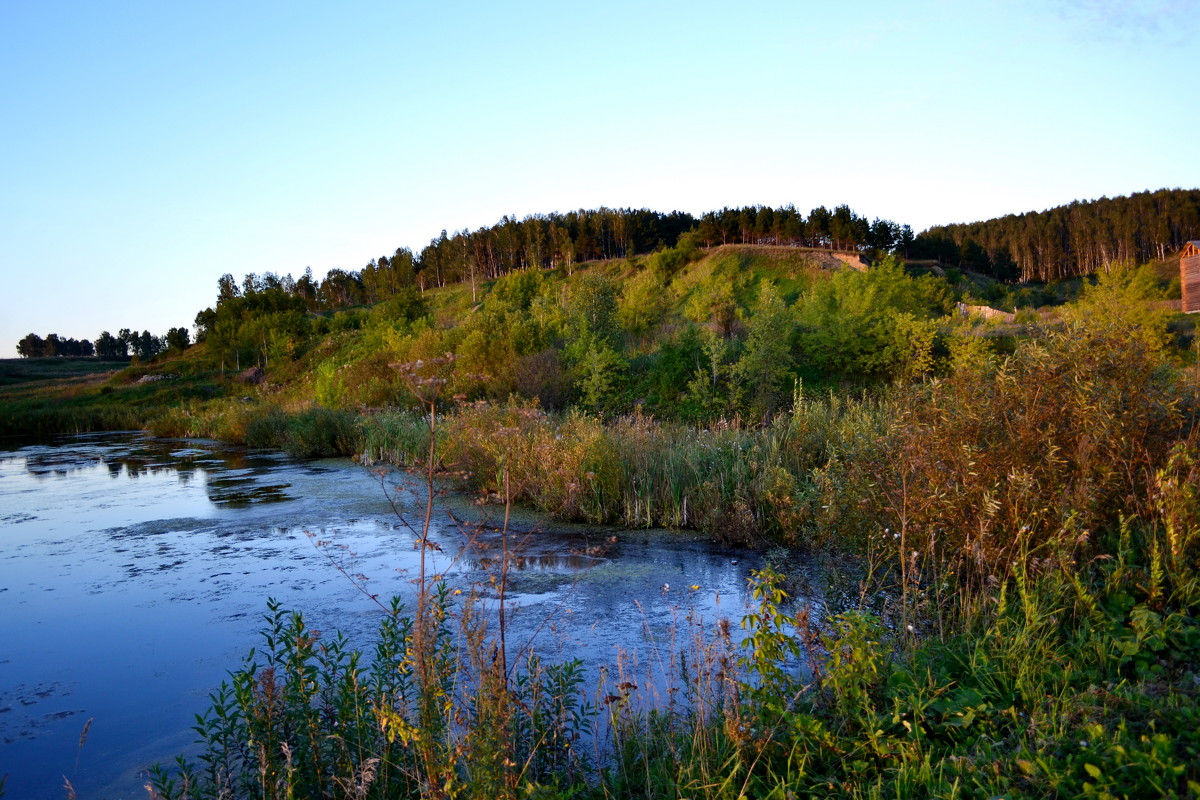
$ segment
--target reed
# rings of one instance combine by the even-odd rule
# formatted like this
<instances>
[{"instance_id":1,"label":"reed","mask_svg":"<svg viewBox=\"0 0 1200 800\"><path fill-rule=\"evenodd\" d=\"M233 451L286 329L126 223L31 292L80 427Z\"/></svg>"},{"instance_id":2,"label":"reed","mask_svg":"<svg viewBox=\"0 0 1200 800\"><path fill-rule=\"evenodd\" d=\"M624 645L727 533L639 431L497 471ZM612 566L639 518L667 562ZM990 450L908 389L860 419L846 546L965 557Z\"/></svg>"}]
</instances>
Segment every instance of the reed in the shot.
<instances>
[{"instance_id":1,"label":"reed","mask_svg":"<svg viewBox=\"0 0 1200 800\"><path fill-rule=\"evenodd\" d=\"M768 426L748 426L735 419L702 429L634 413L607 421L583 414L552 415L528 404L461 403L446 418L439 443L448 467L470 487L488 497L499 494L500 461L493 443L497 437L512 440L504 452L514 498L562 518L635 527L694 527L725 541L758 542L773 536L792 544L816 545L821 532L812 510L831 462L873 457L872 445L888 426L887 402L872 398L854 399L832 396L799 399L794 412L776 417ZM427 447L415 414L399 411L372 416L366 424L366 449L371 457L408 465L421 463L421 451Z\"/></svg>"}]
</instances>

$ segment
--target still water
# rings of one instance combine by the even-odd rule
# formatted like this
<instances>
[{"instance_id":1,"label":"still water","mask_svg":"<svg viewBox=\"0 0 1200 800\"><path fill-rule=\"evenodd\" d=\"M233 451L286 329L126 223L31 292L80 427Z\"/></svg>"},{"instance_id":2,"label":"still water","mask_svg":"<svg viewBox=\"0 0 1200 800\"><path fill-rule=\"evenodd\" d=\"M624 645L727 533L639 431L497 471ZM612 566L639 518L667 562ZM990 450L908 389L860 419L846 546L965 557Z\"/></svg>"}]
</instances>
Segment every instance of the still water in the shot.
<instances>
[{"instance_id":1,"label":"still water","mask_svg":"<svg viewBox=\"0 0 1200 800\"><path fill-rule=\"evenodd\" d=\"M67 779L82 799L144 798L145 766L169 760L192 747L194 715L206 708L208 695L257 643L267 597L303 612L310 628L341 631L366 650L381 613L367 595L410 597L417 566L416 536L403 519L418 522L424 507L419 488L395 472L383 479L348 460L296 461L274 453L240 450L209 441L158 440L136 433L61 438L49 444L0 446L0 774L7 774L6 795L12 798L63 798ZM661 646L690 610L706 618L742 616L747 575L759 563L752 553L715 547L692 534L571 526L523 514L513 526L508 597L514 610L508 639L556 659L579 657L594 665L614 663L620 654ZM500 533L465 496L445 495L434 518L432 568L454 588L486 587L499 550ZM348 576L367 578L365 593Z\"/></svg>"}]
</instances>

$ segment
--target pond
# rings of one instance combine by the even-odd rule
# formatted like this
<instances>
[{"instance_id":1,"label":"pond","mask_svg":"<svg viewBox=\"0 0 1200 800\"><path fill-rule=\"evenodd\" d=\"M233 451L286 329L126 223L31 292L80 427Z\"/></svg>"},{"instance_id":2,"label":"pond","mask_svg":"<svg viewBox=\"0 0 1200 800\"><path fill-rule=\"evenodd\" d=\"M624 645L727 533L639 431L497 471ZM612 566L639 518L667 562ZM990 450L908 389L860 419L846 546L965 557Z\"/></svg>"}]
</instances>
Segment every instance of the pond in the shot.
<instances>
[{"instance_id":1,"label":"pond","mask_svg":"<svg viewBox=\"0 0 1200 800\"><path fill-rule=\"evenodd\" d=\"M382 611L369 596L411 598L418 564L417 535L402 520L419 521L425 507L419 483L397 472L383 478L348 460L297 461L274 453L233 448L210 441L159 440L135 433L78 436L0 450L0 774L7 773L6 796L21 799L63 798L67 779L80 797L101 800L144 798L145 768L191 748L195 714L207 708L207 697L257 642L268 597L303 613L310 628L343 631L358 648L368 648ZM510 642L534 647L550 659L581 658L594 667L669 639L684 614L741 619L748 573L760 564L755 553L719 547L691 532L629 531L569 525L522 512L510 528ZM455 588L486 587L500 549L499 509L482 510L463 495L441 496L431 532L430 568Z\"/></svg>"}]
</instances>

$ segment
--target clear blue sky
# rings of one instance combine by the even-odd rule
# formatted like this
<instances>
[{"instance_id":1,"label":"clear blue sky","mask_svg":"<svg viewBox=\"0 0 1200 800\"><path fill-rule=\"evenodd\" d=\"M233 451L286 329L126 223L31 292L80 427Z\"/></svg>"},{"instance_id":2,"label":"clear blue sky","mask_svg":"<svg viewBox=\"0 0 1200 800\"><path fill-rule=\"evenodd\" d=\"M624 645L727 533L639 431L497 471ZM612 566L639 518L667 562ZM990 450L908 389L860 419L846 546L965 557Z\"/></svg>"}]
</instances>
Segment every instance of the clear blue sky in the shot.
<instances>
[{"instance_id":1,"label":"clear blue sky","mask_svg":"<svg viewBox=\"0 0 1200 800\"><path fill-rule=\"evenodd\" d=\"M0 5L0 352L9 358L26 332L93 339L102 329L190 327L197 311L213 303L221 273L353 269L402 245L418 251L441 231L492 225L502 216L610 206L699 212L728 205L849 205L857 212L922 228L1150 189L1200 186L1200 98L1197 94L1197 2L1088 0L920 0L916 2L492 2L72 2L9 0Z\"/></svg>"}]
</instances>

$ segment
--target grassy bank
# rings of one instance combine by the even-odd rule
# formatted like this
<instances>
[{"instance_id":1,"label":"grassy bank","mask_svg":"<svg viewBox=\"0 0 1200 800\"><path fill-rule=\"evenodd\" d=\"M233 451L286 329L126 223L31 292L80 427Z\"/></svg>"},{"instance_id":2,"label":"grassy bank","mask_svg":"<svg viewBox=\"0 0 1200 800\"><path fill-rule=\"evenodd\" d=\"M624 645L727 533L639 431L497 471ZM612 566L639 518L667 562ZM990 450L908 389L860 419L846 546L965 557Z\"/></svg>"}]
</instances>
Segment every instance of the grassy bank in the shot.
<instances>
[{"instance_id":1,"label":"grassy bank","mask_svg":"<svg viewBox=\"0 0 1200 800\"><path fill-rule=\"evenodd\" d=\"M203 403L226 396L230 388L205 362L200 352L194 352L145 364L81 358L22 359L4 362L5 375L15 379L0 385L0 435L43 436L97 431L142 429L167 409Z\"/></svg>"}]
</instances>

